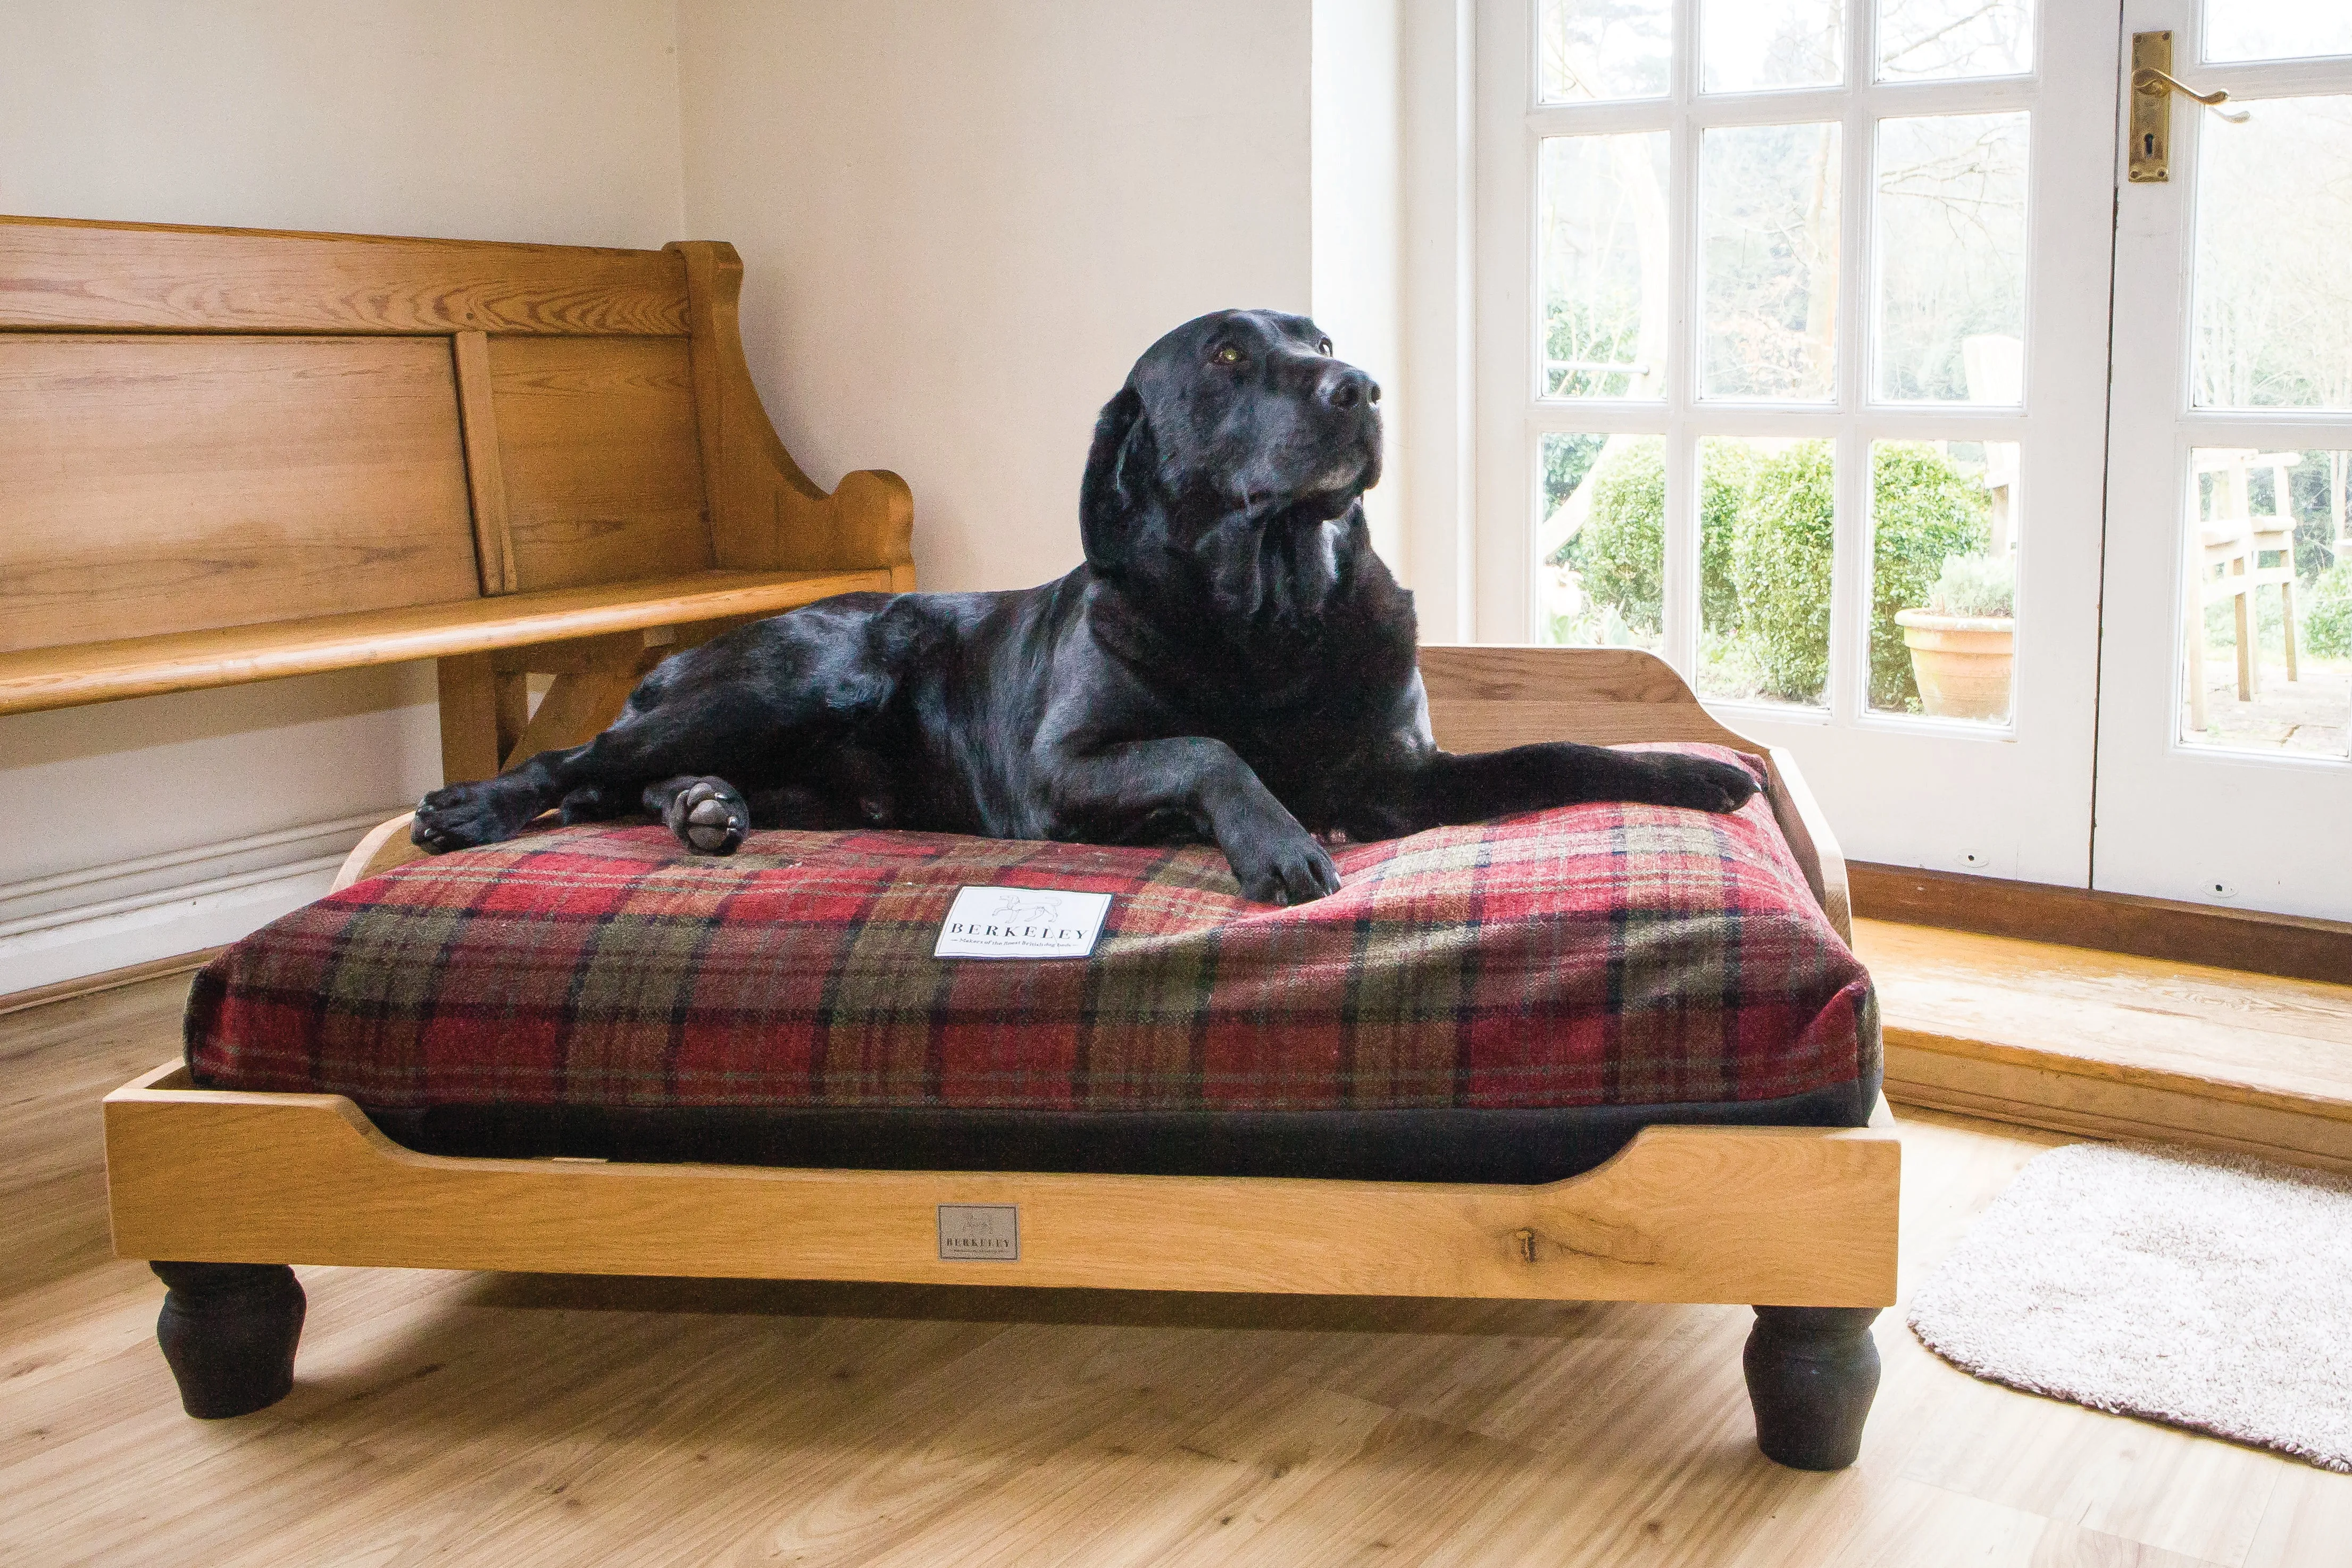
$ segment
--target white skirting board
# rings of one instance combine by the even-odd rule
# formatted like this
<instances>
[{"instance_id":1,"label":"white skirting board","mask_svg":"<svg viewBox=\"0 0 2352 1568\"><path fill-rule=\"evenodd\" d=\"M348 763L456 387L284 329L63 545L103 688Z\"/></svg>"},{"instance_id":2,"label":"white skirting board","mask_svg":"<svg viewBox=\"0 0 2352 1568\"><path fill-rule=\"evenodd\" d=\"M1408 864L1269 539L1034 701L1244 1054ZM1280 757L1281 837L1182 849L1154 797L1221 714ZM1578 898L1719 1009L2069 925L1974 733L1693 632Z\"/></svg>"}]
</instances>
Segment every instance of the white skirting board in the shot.
<instances>
[{"instance_id":1,"label":"white skirting board","mask_svg":"<svg viewBox=\"0 0 2352 1568\"><path fill-rule=\"evenodd\" d=\"M227 943L326 892L341 858L369 829L402 808L390 805L369 813L0 887L0 996Z\"/></svg>"}]
</instances>

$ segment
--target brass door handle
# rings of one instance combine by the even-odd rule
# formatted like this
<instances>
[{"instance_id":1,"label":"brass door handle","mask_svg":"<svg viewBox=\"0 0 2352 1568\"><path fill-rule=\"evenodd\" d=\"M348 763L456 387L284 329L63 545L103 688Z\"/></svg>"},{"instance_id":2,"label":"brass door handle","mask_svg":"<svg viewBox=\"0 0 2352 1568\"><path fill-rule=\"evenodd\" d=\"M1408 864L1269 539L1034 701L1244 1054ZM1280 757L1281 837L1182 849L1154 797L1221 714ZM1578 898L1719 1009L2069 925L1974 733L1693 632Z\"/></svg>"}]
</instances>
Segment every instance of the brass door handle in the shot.
<instances>
[{"instance_id":1,"label":"brass door handle","mask_svg":"<svg viewBox=\"0 0 2352 1568\"><path fill-rule=\"evenodd\" d=\"M2128 100L2127 176L2131 183L2162 183L2168 180L2171 96L2174 91L2211 109L2227 121L2244 122L2249 117L2245 110L2224 110L2216 107L2228 100L2227 91L2199 92L2169 74L2173 59L2173 35L2168 31L2149 31L2132 34L2132 69Z\"/></svg>"},{"instance_id":2,"label":"brass door handle","mask_svg":"<svg viewBox=\"0 0 2352 1568\"><path fill-rule=\"evenodd\" d=\"M2168 89L2181 94L2202 105L2214 107L2229 100L2227 90L2217 89L2208 93L2200 93L2163 70L2148 66L2143 66L2134 70L2131 81L2136 92L2159 98ZM2244 123L2250 117L2246 110L2222 111L2216 110L2221 119L2235 123Z\"/></svg>"}]
</instances>

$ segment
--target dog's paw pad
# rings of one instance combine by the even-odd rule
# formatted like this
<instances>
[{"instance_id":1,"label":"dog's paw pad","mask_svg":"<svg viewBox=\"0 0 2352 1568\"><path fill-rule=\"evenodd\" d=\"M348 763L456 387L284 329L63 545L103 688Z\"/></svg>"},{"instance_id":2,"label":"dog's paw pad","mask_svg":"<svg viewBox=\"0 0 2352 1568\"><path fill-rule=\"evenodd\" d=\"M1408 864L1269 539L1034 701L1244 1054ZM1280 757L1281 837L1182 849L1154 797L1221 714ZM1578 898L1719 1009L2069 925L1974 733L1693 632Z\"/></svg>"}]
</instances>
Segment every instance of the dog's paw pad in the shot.
<instances>
[{"instance_id":1,"label":"dog's paw pad","mask_svg":"<svg viewBox=\"0 0 2352 1568\"><path fill-rule=\"evenodd\" d=\"M751 826L749 807L738 792L719 779L702 779L685 787L673 795L664 814L667 825L678 839L698 854L729 855L742 843Z\"/></svg>"},{"instance_id":2,"label":"dog's paw pad","mask_svg":"<svg viewBox=\"0 0 2352 1568\"><path fill-rule=\"evenodd\" d=\"M729 841L735 836L736 827L726 801L709 797L694 805L687 814L686 837L696 848L709 852L717 852L731 846Z\"/></svg>"}]
</instances>

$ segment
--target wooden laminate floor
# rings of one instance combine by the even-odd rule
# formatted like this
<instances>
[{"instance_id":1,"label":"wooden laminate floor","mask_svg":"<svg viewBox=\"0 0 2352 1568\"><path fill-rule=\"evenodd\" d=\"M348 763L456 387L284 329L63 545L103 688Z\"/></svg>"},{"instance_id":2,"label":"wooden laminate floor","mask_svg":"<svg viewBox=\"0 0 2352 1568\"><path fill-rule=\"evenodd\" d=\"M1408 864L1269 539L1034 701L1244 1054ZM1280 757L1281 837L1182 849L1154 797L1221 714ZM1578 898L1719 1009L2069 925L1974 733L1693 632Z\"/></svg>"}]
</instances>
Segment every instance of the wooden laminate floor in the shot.
<instances>
[{"instance_id":1,"label":"wooden laminate floor","mask_svg":"<svg viewBox=\"0 0 2352 1568\"><path fill-rule=\"evenodd\" d=\"M142 1268L107 1256L97 1100L107 1089L173 1053L182 976L0 1018L0 1563L808 1563L998 1564L1353 1563L1917 1565L2273 1568L2352 1563L2352 1479L2230 1445L1982 1385L1928 1356L1890 1312L1877 1331L1887 1373L1859 1466L1832 1477L1780 1470L1755 1453L1738 1362L1749 1315L1738 1308L1218 1298L303 1269L311 1305L295 1394L270 1412L219 1425L184 1419L150 1335L161 1289ZM2058 1139L1906 1111L1904 1278L1930 1268L2026 1160Z\"/></svg>"}]
</instances>

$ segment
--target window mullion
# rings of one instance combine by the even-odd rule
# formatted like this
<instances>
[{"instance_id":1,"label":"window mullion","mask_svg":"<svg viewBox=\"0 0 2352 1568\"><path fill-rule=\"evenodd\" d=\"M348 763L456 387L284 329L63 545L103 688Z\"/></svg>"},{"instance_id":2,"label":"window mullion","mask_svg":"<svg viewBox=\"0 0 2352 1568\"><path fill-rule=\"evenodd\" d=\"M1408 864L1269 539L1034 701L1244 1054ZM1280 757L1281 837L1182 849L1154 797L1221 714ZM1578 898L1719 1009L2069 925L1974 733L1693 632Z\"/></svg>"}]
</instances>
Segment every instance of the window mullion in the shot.
<instances>
[{"instance_id":1,"label":"window mullion","mask_svg":"<svg viewBox=\"0 0 2352 1568\"><path fill-rule=\"evenodd\" d=\"M1664 657L1687 679L1696 680L1698 607L1697 486L1695 448L1688 424L1697 375L1696 343L1697 271L1695 250L1697 142L1691 114L1699 86L1698 0L1676 0L1675 62L1671 92L1674 118L1670 133L1668 210L1668 274L1671 303L1668 315L1665 452L1666 459L1661 631Z\"/></svg>"},{"instance_id":2,"label":"window mullion","mask_svg":"<svg viewBox=\"0 0 2352 1568\"><path fill-rule=\"evenodd\" d=\"M1875 58L1875 6L1858 3L1848 11L1848 84L1842 121L1837 384L1838 436L1834 447L1834 531L1827 702L1835 721L1852 722L1865 704L1869 579L1870 447L1858 414L1869 398L1871 320L1875 291L1875 257L1871 239L1874 204L1873 175L1874 135L1871 114Z\"/></svg>"}]
</instances>

